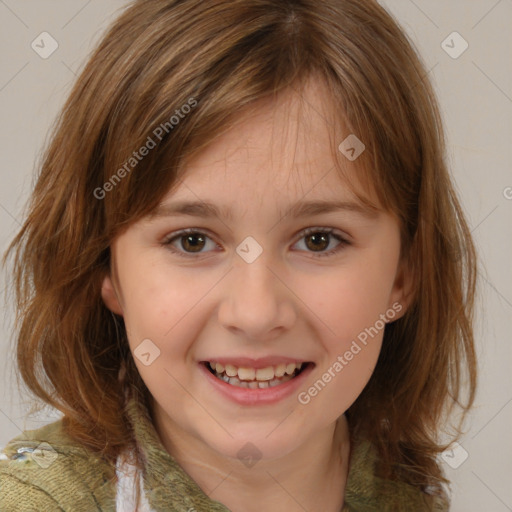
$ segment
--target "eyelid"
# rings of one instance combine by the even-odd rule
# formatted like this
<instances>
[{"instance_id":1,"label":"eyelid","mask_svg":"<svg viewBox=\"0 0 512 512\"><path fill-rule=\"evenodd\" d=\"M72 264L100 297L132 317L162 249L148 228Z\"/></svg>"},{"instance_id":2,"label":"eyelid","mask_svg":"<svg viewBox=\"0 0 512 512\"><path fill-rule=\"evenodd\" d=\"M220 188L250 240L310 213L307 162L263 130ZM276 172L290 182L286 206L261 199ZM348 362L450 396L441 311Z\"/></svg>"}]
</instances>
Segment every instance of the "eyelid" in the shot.
<instances>
[{"instance_id":1,"label":"eyelid","mask_svg":"<svg viewBox=\"0 0 512 512\"><path fill-rule=\"evenodd\" d=\"M298 232L296 236L299 237L298 239L310 234L319 232L326 233L337 236L341 238L347 243L351 243L351 236L345 231L336 228L323 226L315 226L313 227L305 228Z\"/></svg>"}]
</instances>

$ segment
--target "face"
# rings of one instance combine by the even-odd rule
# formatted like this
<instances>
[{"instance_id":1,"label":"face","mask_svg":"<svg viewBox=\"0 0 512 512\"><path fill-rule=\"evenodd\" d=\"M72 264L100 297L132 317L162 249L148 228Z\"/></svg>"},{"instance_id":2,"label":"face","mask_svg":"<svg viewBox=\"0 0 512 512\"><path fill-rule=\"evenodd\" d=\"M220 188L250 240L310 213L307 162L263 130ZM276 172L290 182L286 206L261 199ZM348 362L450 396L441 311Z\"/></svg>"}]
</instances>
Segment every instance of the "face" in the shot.
<instances>
[{"instance_id":1,"label":"face","mask_svg":"<svg viewBox=\"0 0 512 512\"><path fill-rule=\"evenodd\" d=\"M167 194L154 214L136 222L113 242L111 275L104 278L102 293L106 306L124 318L131 350L140 375L153 396L156 422L169 437L188 438L223 457L235 457L248 441L257 447L262 458L280 457L293 451L333 425L360 394L372 374L379 354L386 320L395 320L405 313L407 275L400 262L400 229L395 217L383 211L367 211L335 170L329 144L329 130L324 120L321 86L309 84L302 96L307 100L300 104L296 93L287 93L275 104L263 104L257 114L242 118L238 124L190 162L183 180ZM338 209L304 208L305 203L338 202ZM356 184L354 164L346 159L346 173ZM214 207L218 217L205 207L205 202Z\"/></svg>"}]
</instances>

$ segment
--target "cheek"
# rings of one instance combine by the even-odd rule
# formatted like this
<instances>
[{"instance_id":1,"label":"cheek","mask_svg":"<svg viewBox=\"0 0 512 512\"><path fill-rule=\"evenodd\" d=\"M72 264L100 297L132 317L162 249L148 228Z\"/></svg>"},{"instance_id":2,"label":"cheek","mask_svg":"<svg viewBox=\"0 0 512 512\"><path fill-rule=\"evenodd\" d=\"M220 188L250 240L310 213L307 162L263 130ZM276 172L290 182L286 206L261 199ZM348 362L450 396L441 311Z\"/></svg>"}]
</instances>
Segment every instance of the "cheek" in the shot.
<instances>
[{"instance_id":1,"label":"cheek","mask_svg":"<svg viewBox=\"0 0 512 512\"><path fill-rule=\"evenodd\" d=\"M299 402L307 407L309 413L323 418L328 423L341 415L356 401L368 382L374 370L380 350L381 342L377 337L371 343L365 346L357 342L347 351L339 351L321 370L317 376L306 385L298 396Z\"/></svg>"},{"instance_id":2,"label":"cheek","mask_svg":"<svg viewBox=\"0 0 512 512\"><path fill-rule=\"evenodd\" d=\"M195 331L201 330L201 320L198 316L205 298L219 280L219 276L206 272L202 274L198 271L193 273L189 270L174 268L164 262L148 264L141 259L140 264L127 269L123 288L125 299L124 317L132 350L134 350L142 340L149 338L161 349L162 361L184 357L189 339L194 339Z\"/></svg>"},{"instance_id":3,"label":"cheek","mask_svg":"<svg viewBox=\"0 0 512 512\"><path fill-rule=\"evenodd\" d=\"M363 390L372 375L380 353L385 325L379 315L387 313L388 286L376 287L376 272L354 271L350 272L340 271L338 275L324 280L323 292L315 286L319 283L318 279L305 286L304 292L309 289L307 305L314 312L317 338L322 345L323 355L314 376L300 391L299 402L305 406L305 414L320 418L326 422L333 421L351 406Z\"/></svg>"},{"instance_id":4,"label":"cheek","mask_svg":"<svg viewBox=\"0 0 512 512\"><path fill-rule=\"evenodd\" d=\"M357 398L371 377L379 356L386 323L381 318L388 310L389 299L394 277L394 260L390 258L386 259L370 253L323 276L312 276L302 281L299 296L307 298L304 302L314 315L309 314L317 328L317 337L323 345L324 356L319 363L318 373L302 390L302 404L311 403L307 408L310 413L322 415L331 407L333 418L347 410Z\"/></svg>"},{"instance_id":5,"label":"cheek","mask_svg":"<svg viewBox=\"0 0 512 512\"><path fill-rule=\"evenodd\" d=\"M190 340L194 340L201 328L198 316L201 305L200 301L211 287L208 281L195 280L191 282L189 274L161 265L153 267L146 267L133 271L125 283L126 302L125 319L130 347L139 373L153 395L162 403L171 396L177 404L182 404L186 397L183 393L180 383L186 382L189 377L184 363L190 348ZM150 365L145 364L140 355L150 352Z\"/></svg>"},{"instance_id":6,"label":"cheek","mask_svg":"<svg viewBox=\"0 0 512 512\"><path fill-rule=\"evenodd\" d=\"M333 340L333 344L338 345L342 348L346 342L356 337L364 329L373 325L387 309L394 275L391 268L387 268L383 261L376 261L369 257L356 260L346 265L342 265L323 275L309 276L292 285L317 320L316 324L321 325L327 336Z\"/></svg>"}]
</instances>

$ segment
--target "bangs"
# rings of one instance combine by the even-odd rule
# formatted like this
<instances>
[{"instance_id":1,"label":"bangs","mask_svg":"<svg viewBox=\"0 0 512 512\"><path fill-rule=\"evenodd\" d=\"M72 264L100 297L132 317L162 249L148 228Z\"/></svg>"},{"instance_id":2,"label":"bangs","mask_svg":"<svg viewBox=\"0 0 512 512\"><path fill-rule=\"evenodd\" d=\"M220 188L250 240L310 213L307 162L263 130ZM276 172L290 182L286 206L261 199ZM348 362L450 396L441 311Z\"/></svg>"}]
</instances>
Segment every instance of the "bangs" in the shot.
<instances>
[{"instance_id":1,"label":"bangs","mask_svg":"<svg viewBox=\"0 0 512 512\"><path fill-rule=\"evenodd\" d=\"M86 68L85 75L94 74L85 92L84 103L102 98L105 108L97 108L84 127L84 132L100 131L93 152L88 177L91 197L102 196L107 236L110 240L121 230L152 211L185 175L188 162L263 103L276 101L287 88L300 94L310 79L315 79L325 90L325 122L329 128L331 152L339 177L362 203L395 213L404 229L404 238L411 239L416 229L416 211L421 172L420 135L414 122L415 105L409 90L407 72L420 76L413 62L404 56L400 65L403 71L398 74L394 54L385 52L377 59L373 51L358 44L348 26L330 39L324 33L333 28L327 12L314 9L306 15L298 5L274 4L271 10L253 3L235 9L225 2L216 1L205 7L198 4L178 4L160 10L150 26L143 24L134 31L132 38L115 43L111 37L97 52L95 59L104 62L102 68L95 64L96 71ZM200 35L194 28L198 19L207 19L206 9L217 22L205 24ZM364 149L356 159L350 159L353 141ZM181 19L180 27L171 33L168 26ZM356 7L354 16L365 16ZM382 86L383 79L389 85L388 92Z\"/></svg>"},{"instance_id":2,"label":"bangs","mask_svg":"<svg viewBox=\"0 0 512 512\"><path fill-rule=\"evenodd\" d=\"M358 118L349 119L345 110L346 101L342 96L345 92L332 77L323 75L320 70L313 70L297 79L294 72L290 77L291 83L276 77L269 92L268 84L260 83L258 89L263 92L255 94L245 88L242 80L230 88L231 102L227 105L223 96L190 97L180 105L171 102L169 98L155 95L152 104L145 105L150 111L160 104L169 105L160 118L144 127L139 124L119 135L112 128L111 138L123 138L123 145L107 145L103 179L112 185L104 195L105 211L111 239L134 222L152 213L166 195L172 192L186 176L190 163L225 134L263 109L274 109L288 92L295 92L299 100L299 116L289 120L290 130L298 127L306 133L309 129L309 121L304 96L305 89L312 83L321 89L323 109L315 114L321 116L327 128L329 146L334 167L323 172L335 172L345 187L363 204L371 209L388 211L400 218L399 198L393 197L384 158L377 148L379 142L372 124L358 124ZM133 155L142 153L146 155L142 158Z\"/></svg>"}]
</instances>

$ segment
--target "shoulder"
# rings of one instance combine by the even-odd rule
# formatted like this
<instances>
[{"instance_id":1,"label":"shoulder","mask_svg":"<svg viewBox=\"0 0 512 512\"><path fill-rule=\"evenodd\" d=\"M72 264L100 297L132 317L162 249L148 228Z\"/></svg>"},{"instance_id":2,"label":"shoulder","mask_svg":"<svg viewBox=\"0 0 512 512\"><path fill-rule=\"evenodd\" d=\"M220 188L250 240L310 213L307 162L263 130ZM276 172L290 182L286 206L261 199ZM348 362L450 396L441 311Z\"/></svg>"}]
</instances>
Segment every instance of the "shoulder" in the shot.
<instances>
[{"instance_id":1,"label":"shoulder","mask_svg":"<svg viewBox=\"0 0 512 512\"><path fill-rule=\"evenodd\" d=\"M432 489L430 494L422 491L418 488L404 482L383 479L376 476L375 471L377 459L377 452L373 444L366 440L355 439L351 448L350 467L345 495L346 511L356 511L395 512L399 511L432 512L445 512L449 510L449 499L441 493L434 493Z\"/></svg>"},{"instance_id":2,"label":"shoulder","mask_svg":"<svg viewBox=\"0 0 512 512\"><path fill-rule=\"evenodd\" d=\"M95 454L87 450L65 433L61 419L35 430L26 431L11 440L0 453L0 510L4 512L17 511L48 510L99 511L115 510L115 469Z\"/></svg>"}]
</instances>

